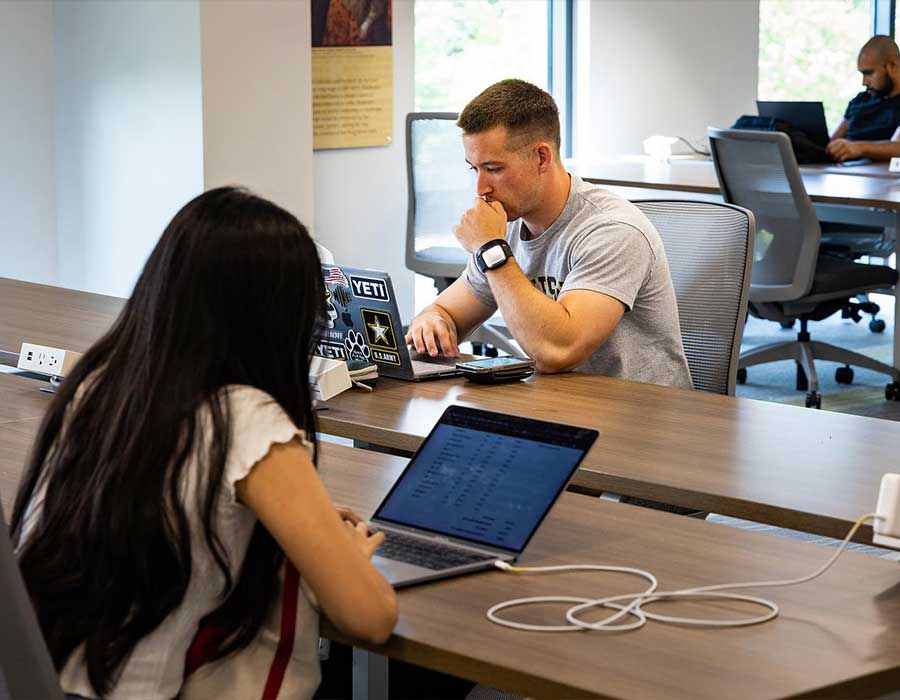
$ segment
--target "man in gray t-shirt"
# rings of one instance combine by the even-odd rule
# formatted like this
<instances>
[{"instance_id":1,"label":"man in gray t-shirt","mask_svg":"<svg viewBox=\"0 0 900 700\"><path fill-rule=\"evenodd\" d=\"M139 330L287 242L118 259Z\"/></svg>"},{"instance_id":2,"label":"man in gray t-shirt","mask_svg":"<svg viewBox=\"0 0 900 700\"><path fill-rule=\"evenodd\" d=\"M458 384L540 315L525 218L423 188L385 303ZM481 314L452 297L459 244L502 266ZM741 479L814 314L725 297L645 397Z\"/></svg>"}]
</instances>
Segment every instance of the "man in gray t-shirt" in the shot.
<instances>
[{"instance_id":1,"label":"man in gray t-shirt","mask_svg":"<svg viewBox=\"0 0 900 700\"><path fill-rule=\"evenodd\" d=\"M472 254L464 274L413 320L406 338L420 353L457 355L458 342L499 308L514 338L542 372L557 372L575 369L632 380L690 388L691 380L681 341L676 302L663 246L652 224L636 207L617 195L587 184L566 172L559 157L559 125L557 108L548 93L521 80L505 80L488 88L465 108L459 119L468 164L477 172L477 198L453 231L461 245Z\"/></svg>"}]
</instances>

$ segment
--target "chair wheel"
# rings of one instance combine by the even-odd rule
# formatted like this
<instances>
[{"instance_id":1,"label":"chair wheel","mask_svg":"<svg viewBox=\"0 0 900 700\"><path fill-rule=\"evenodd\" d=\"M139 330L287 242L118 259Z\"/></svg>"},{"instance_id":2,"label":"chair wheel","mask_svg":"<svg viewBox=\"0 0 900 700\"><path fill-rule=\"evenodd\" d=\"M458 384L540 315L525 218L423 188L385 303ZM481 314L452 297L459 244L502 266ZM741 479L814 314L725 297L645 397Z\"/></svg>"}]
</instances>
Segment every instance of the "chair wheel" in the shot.
<instances>
[{"instance_id":1,"label":"chair wheel","mask_svg":"<svg viewBox=\"0 0 900 700\"><path fill-rule=\"evenodd\" d=\"M846 366L837 368L835 375L836 382L840 384L852 384L854 377L854 370L848 365Z\"/></svg>"},{"instance_id":2,"label":"chair wheel","mask_svg":"<svg viewBox=\"0 0 900 700\"><path fill-rule=\"evenodd\" d=\"M736 379L737 383L742 385L746 383L747 379L747 368L738 368L736 375Z\"/></svg>"},{"instance_id":3,"label":"chair wheel","mask_svg":"<svg viewBox=\"0 0 900 700\"><path fill-rule=\"evenodd\" d=\"M880 333L884 332L886 328L886 324L884 320L880 319L872 319L869 323L869 328L871 332L876 333Z\"/></svg>"},{"instance_id":4,"label":"chair wheel","mask_svg":"<svg viewBox=\"0 0 900 700\"><path fill-rule=\"evenodd\" d=\"M896 382L893 382L885 386L885 396L886 400L896 401L900 401L900 383Z\"/></svg>"},{"instance_id":5,"label":"chair wheel","mask_svg":"<svg viewBox=\"0 0 900 700\"><path fill-rule=\"evenodd\" d=\"M821 395L817 392L809 392L806 396L805 404L807 408L821 409Z\"/></svg>"},{"instance_id":6,"label":"chair wheel","mask_svg":"<svg viewBox=\"0 0 900 700\"><path fill-rule=\"evenodd\" d=\"M795 322L796 321L793 320L789 321L785 321L779 322L781 327L784 329L792 329L794 326Z\"/></svg>"}]
</instances>

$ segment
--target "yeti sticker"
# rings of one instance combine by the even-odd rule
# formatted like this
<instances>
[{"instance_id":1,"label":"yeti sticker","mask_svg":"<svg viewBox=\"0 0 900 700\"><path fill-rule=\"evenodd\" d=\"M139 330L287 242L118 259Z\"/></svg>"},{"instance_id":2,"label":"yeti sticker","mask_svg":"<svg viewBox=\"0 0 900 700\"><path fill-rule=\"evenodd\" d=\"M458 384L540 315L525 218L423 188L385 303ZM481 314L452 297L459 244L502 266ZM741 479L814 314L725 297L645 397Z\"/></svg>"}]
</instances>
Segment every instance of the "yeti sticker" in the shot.
<instances>
[{"instance_id":1,"label":"yeti sticker","mask_svg":"<svg viewBox=\"0 0 900 700\"><path fill-rule=\"evenodd\" d=\"M350 280L352 291L356 297L383 302L390 302L390 297L385 280L373 278L351 275Z\"/></svg>"}]
</instances>

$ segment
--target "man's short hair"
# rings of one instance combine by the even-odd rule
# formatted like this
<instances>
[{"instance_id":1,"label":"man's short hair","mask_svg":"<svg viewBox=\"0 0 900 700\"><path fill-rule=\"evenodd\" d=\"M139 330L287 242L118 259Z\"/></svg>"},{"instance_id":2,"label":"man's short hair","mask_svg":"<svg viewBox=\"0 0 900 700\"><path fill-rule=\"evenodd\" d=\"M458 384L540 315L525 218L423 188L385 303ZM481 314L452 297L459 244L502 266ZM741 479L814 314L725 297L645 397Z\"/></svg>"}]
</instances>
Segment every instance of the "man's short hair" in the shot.
<instances>
[{"instance_id":1,"label":"man's short hair","mask_svg":"<svg viewBox=\"0 0 900 700\"><path fill-rule=\"evenodd\" d=\"M459 117L457 124L465 134L475 134L503 125L509 133L507 147L511 150L518 150L539 141L550 141L559 151L560 143L560 128L558 107L549 93L530 83L517 79L506 79L490 86L466 105Z\"/></svg>"},{"instance_id":2,"label":"man's short hair","mask_svg":"<svg viewBox=\"0 0 900 700\"><path fill-rule=\"evenodd\" d=\"M900 59L900 50L895 42L890 36L884 35L875 35L868 40L863 46L860 51L860 55L865 52L870 52L880 60L886 61L892 59L896 60Z\"/></svg>"}]
</instances>

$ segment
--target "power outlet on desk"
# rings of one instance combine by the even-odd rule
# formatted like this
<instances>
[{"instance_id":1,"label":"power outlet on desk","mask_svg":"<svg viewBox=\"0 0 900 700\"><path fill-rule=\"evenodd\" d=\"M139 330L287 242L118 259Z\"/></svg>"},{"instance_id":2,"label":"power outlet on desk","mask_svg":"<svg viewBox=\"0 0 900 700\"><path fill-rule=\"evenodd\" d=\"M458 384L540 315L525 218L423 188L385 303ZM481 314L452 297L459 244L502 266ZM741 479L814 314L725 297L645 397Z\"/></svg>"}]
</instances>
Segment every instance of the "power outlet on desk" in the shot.
<instances>
[{"instance_id":1,"label":"power outlet on desk","mask_svg":"<svg viewBox=\"0 0 900 700\"><path fill-rule=\"evenodd\" d=\"M76 352L28 343L22 343L18 361L17 368L45 375L63 377L73 367L81 355Z\"/></svg>"},{"instance_id":2,"label":"power outlet on desk","mask_svg":"<svg viewBox=\"0 0 900 700\"><path fill-rule=\"evenodd\" d=\"M876 510L876 514L880 518L875 520L873 527L873 544L888 547L895 549L900 549L900 474L885 474L882 479Z\"/></svg>"}]
</instances>

